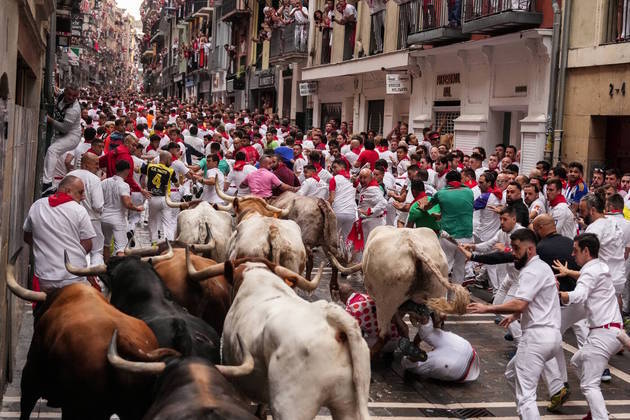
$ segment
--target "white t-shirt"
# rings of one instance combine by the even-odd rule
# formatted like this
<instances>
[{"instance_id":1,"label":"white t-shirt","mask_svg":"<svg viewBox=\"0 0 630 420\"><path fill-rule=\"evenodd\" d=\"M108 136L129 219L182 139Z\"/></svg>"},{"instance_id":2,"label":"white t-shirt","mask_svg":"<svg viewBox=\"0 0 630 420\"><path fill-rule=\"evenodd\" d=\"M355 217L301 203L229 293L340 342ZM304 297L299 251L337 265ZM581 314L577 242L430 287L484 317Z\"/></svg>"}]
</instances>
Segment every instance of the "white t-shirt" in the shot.
<instances>
[{"instance_id":1,"label":"white t-shirt","mask_svg":"<svg viewBox=\"0 0 630 420\"><path fill-rule=\"evenodd\" d=\"M103 180L101 184L103 192L104 202L102 217L102 220L113 224L118 223L122 225L126 225L127 214L127 210L122 201L122 197L125 196L130 197L130 187L120 176L114 175L113 177Z\"/></svg>"},{"instance_id":2,"label":"white t-shirt","mask_svg":"<svg viewBox=\"0 0 630 420\"><path fill-rule=\"evenodd\" d=\"M185 144L191 147L198 152L203 154L205 151L204 141L200 138L195 136L186 136L184 140ZM195 164L200 160L199 158L193 155L191 157L192 159L192 163Z\"/></svg>"},{"instance_id":3,"label":"white t-shirt","mask_svg":"<svg viewBox=\"0 0 630 420\"><path fill-rule=\"evenodd\" d=\"M244 186L240 187L241 184L249 174L258 170L254 166L247 164L239 171L232 169L228 174L226 180L230 186L237 188L238 196L242 196L251 195L249 187Z\"/></svg>"},{"instance_id":4,"label":"white t-shirt","mask_svg":"<svg viewBox=\"0 0 630 420\"><path fill-rule=\"evenodd\" d=\"M600 261L608 265L613 284L618 287L626 283L624 254L625 248L625 244L622 231L616 222L606 217L598 219L587 226L585 232L596 234L600 242L599 255L598 257Z\"/></svg>"},{"instance_id":5,"label":"white t-shirt","mask_svg":"<svg viewBox=\"0 0 630 420\"><path fill-rule=\"evenodd\" d=\"M322 180L318 181L311 177L312 178L305 179L297 193L299 195L316 197L324 199L328 199L328 185Z\"/></svg>"},{"instance_id":6,"label":"white t-shirt","mask_svg":"<svg viewBox=\"0 0 630 420\"><path fill-rule=\"evenodd\" d=\"M74 155L74 168L76 169L80 168L81 165L82 155L88 151L91 147L91 143L86 143L83 138L78 146L75 149L73 153Z\"/></svg>"},{"instance_id":7,"label":"white t-shirt","mask_svg":"<svg viewBox=\"0 0 630 420\"><path fill-rule=\"evenodd\" d=\"M329 190L335 192L335 196L332 204L332 208L335 214L351 214L356 215L357 207L356 200L355 202L356 190L351 181L342 175L336 175L329 181Z\"/></svg>"},{"instance_id":8,"label":"white t-shirt","mask_svg":"<svg viewBox=\"0 0 630 420\"><path fill-rule=\"evenodd\" d=\"M343 11L343 17L346 18L353 16L355 21L356 21L358 14L357 16L357 11L355 7L351 4L347 3Z\"/></svg>"},{"instance_id":9,"label":"white t-shirt","mask_svg":"<svg viewBox=\"0 0 630 420\"><path fill-rule=\"evenodd\" d=\"M67 156L72 155L74 160L74 150L65 153L60 156L54 169L53 176L53 184L57 185L64 178L68 172L65 164L65 160Z\"/></svg>"},{"instance_id":10,"label":"white t-shirt","mask_svg":"<svg viewBox=\"0 0 630 420\"><path fill-rule=\"evenodd\" d=\"M24 232L32 232L33 240L33 251L35 259L35 276L49 281L78 279L76 275L66 272L64 261L64 250L67 250L70 263L78 267L86 267L86 253L79 241L90 239L96 236L86 209L77 202L72 201L53 207L49 205L48 198L41 198L32 205L23 226Z\"/></svg>"},{"instance_id":11,"label":"white t-shirt","mask_svg":"<svg viewBox=\"0 0 630 420\"><path fill-rule=\"evenodd\" d=\"M558 233L571 239L573 239L577 233L577 224L575 220L575 216L569 207L567 203L559 203L554 207L550 208L549 211L554 220L556 225L556 229Z\"/></svg>"},{"instance_id":12,"label":"white t-shirt","mask_svg":"<svg viewBox=\"0 0 630 420\"><path fill-rule=\"evenodd\" d=\"M223 200L216 194L215 185L204 185L203 193L201 198L211 204L219 203L223 203ZM206 171L205 178L213 179L218 175L218 188L223 190L224 186L224 176L222 172L217 168L213 168Z\"/></svg>"},{"instance_id":13,"label":"white t-shirt","mask_svg":"<svg viewBox=\"0 0 630 420\"><path fill-rule=\"evenodd\" d=\"M527 309L521 315L521 327L523 331L535 327L548 327L560 330L560 321L561 317L555 277L553 272L550 266L544 262L536 255L522 268L519 274L518 289L515 294L516 298L529 302Z\"/></svg>"},{"instance_id":14,"label":"white t-shirt","mask_svg":"<svg viewBox=\"0 0 630 420\"><path fill-rule=\"evenodd\" d=\"M91 220L94 221L100 220L104 204L104 198L100 178L96 175L84 169L75 169L67 174L80 178L83 182L85 187L85 193L86 199L81 202L81 205L86 209Z\"/></svg>"}]
</instances>

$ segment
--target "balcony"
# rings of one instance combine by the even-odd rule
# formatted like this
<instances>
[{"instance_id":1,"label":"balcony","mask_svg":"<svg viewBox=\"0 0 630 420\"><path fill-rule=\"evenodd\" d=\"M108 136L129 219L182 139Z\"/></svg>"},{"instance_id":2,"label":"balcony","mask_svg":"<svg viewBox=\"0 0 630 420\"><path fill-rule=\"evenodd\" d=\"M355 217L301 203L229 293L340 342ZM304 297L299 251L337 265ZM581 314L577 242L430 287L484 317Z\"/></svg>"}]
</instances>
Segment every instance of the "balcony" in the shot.
<instances>
[{"instance_id":1,"label":"balcony","mask_svg":"<svg viewBox=\"0 0 630 420\"><path fill-rule=\"evenodd\" d=\"M215 2L214 0L188 0L184 6L184 12L183 14L186 20L190 20L203 15L210 16L213 10Z\"/></svg>"},{"instance_id":2,"label":"balcony","mask_svg":"<svg viewBox=\"0 0 630 420\"><path fill-rule=\"evenodd\" d=\"M629 4L623 0L610 0L608 6L604 42L609 43L630 42L630 4Z\"/></svg>"},{"instance_id":3,"label":"balcony","mask_svg":"<svg viewBox=\"0 0 630 420\"><path fill-rule=\"evenodd\" d=\"M306 59L308 46L308 24L299 24L295 22L285 26L273 29L270 41L270 63L275 64L284 61L288 62L302 59Z\"/></svg>"},{"instance_id":4,"label":"balcony","mask_svg":"<svg viewBox=\"0 0 630 420\"><path fill-rule=\"evenodd\" d=\"M233 22L237 21L246 16L250 15L250 10L247 4L247 0L224 0L222 7L222 15L221 20L228 22Z\"/></svg>"},{"instance_id":5,"label":"balcony","mask_svg":"<svg viewBox=\"0 0 630 420\"><path fill-rule=\"evenodd\" d=\"M470 35L462 33L460 20L461 12L461 0L455 0L449 9L450 0L430 0L426 1L414 0L418 2L418 18L420 23L418 32L409 35L407 39L407 44L442 44L463 41L469 39Z\"/></svg>"},{"instance_id":6,"label":"balcony","mask_svg":"<svg viewBox=\"0 0 630 420\"><path fill-rule=\"evenodd\" d=\"M462 33L472 33L495 34L537 27L542 23L543 14L536 11L536 0L463 0L463 12Z\"/></svg>"}]
</instances>

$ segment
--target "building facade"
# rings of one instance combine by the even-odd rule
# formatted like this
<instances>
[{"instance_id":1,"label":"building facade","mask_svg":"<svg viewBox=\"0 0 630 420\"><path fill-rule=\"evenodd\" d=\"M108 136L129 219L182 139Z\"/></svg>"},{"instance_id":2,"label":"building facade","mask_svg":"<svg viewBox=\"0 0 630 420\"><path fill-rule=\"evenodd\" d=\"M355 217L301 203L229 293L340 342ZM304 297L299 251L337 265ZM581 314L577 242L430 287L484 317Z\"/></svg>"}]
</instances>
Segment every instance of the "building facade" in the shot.
<instances>
[{"instance_id":1,"label":"building facade","mask_svg":"<svg viewBox=\"0 0 630 420\"><path fill-rule=\"evenodd\" d=\"M630 172L630 76L630 6L626 0L601 0L567 2L570 7L570 14L568 31L569 41L567 56L566 87L564 94L563 130L560 156L563 161L582 161L590 174L593 167L618 167L624 172Z\"/></svg>"}]
</instances>

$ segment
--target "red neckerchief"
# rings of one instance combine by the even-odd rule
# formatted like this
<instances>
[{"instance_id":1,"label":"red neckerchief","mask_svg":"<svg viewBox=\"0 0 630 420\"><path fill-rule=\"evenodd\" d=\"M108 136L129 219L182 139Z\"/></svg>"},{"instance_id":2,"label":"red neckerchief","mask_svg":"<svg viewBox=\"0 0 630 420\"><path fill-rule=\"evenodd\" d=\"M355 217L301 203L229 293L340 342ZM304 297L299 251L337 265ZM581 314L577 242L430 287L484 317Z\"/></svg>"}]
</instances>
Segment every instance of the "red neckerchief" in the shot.
<instances>
[{"instance_id":1,"label":"red neckerchief","mask_svg":"<svg viewBox=\"0 0 630 420\"><path fill-rule=\"evenodd\" d=\"M554 199L550 201L550 207L554 207L557 205L561 203L565 203L567 202L565 198L562 194L558 194Z\"/></svg>"},{"instance_id":2,"label":"red neckerchief","mask_svg":"<svg viewBox=\"0 0 630 420\"><path fill-rule=\"evenodd\" d=\"M474 180L470 180L466 182L463 184L472 189L473 188L476 186L477 186L477 182Z\"/></svg>"},{"instance_id":3,"label":"red neckerchief","mask_svg":"<svg viewBox=\"0 0 630 420\"><path fill-rule=\"evenodd\" d=\"M415 203L422 199L422 198L427 197L427 196L426 192L420 192L414 199L411 204L412 207L414 203Z\"/></svg>"},{"instance_id":4,"label":"red neckerchief","mask_svg":"<svg viewBox=\"0 0 630 420\"><path fill-rule=\"evenodd\" d=\"M368 185L367 188L374 186L379 187L379 186L378 182L374 179L372 179Z\"/></svg>"},{"instance_id":5,"label":"red neckerchief","mask_svg":"<svg viewBox=\"0 0 630 420\"><path fill-rule=\"evenodd\" d=\"M457 166L459 169L463 169L464 167L465 166L461 163L458 163Z\"/></svg>"},{"instance_id":6,"label":"red neckerchief","mask_svg":"<svg viewBox=\"0 0 630 420\"><path fill-rule=\"evenodd\" d=\"M305 160L301 152L300 154L294 157L295 160L300 159L301 159Z\"/></svg>"},{"instance_id":7,"label":"red neckerchief","mask_svg":"<svg viewBox=\"0 0 630 420\"><path fill-rule=\"evenodd\" d=\"M607 213L613 215L616 214L620 214L624 211L620 210L612 210Z\"/></svg>"},{"instance_id":8,"label":"red neckerchief","mask_svg":"<svg viewBox=\"0 0 630 420\"><path fill-rule=\"evenodd\" d=\"M310 177L316 180L318 182L320 182L320 177L316 174L314 174Z\"/></svg>"},{"instance_id":9,"label":"red neckerchief","mask_svg":"<svg viewBox=\"0 0 630 420\"><path fill-rule=\"evenodd\" d=\"M178 156L172 153L171 152L172 158L173 162L174 161L179 159Z\"/></svg>"},{"instance_id":10,"label":"red neckerchief","mask_svg":"<svg viewBox=\"0 0 630 420\"><path fill-rule=\"evenodd\" d=\"M135 134L137 138L139 138L143 137L143 133L138 130L135 130Z\"/></svg>"},{"instance_id":11,"label":"red neckerchief","mask_svg":"<svg viewBox=\"0 0 630 420\"><path fill-rule=\"evenodd\" d=\"M153 145L149 144L146 149L146 152L154 150L159 150L155 148L154 149Z\"/></svg>"},{"instance_id":12,"label":"red neckerchief","mask_svg":"<svg viewBox=\"0 0 630 420\"><path fill-rule=\"evenodd\" d=\"M440 178L446 175L449 171L448 165L444 170L439 173L438 172L438 177L440 177Z\"/></svg>"},{"instance_id":13,"label":"red neckerchief","mask_svg":"<svg viewBox=\"0 0 630 420\"><path fill-rule=\"evenodd\" d=\"M454 189L460 188L462 186L461 182L456 181L452 181L447 183L447 186Z\"/></svg>"},{"instance_id":14,"label":"red neckerchief","mask_svg":"<svg viewBox=\"0 0 630 420\"><path fill-rule=\"evenodd\" d=\"M383 153L387 151L388 150L388 146L378 146L377 149L379 152Z\"/></svg>"},{"instance_id":15,"label":"red neckerchief","mask_svg":"<svg viewBox=\"0 0 630 420\"><path fill-rule=\"evenodd\" d=\"M341 170L337 172L337 175L340 175L348 179L350 179L350 175L347 170Z\"/></svg>"},{"instance_id":16,"label":"red neckerchief","mask_svg":"<svg viewBox=\"0 0 630 420\"><path fill-rule=\"evenodd\" d=\"M492 188L488 188L487 192L493 194L497 197L498 200L502 200L502 190L496 186Z\"/></svg>"},{"instance_id":17,"label":"red neckerchief","mask_svg":"<svg viewBox=\"0 0 630 420\"><path fill-rule=\"evenodd\" d=\"M236 171L242 171L244 167L247 163L246 161L236 161L233 166L233 169Z\"/></svg>"},{"instance_id":18,"label":"red neckerchief","mask_svg":"<svg viewBox=\"0 0 630 420\"><path fill-rule=\"evenodd\" d=\"M562 186L563 190L567 188L567 181L565 180L561 180L562 184Z\"/></svg>"},{"instance_id":19,"label":"red neckerchief","mask_svg":"<svg viewBox=\"0 0 630 420\"><path fill-rule=\"evenodd\" d=\"M359 148L351 148L351 152L355 153L355 154L359 155L361 151L361 147L357 147Z\"/></svg>"},{"instance_id":20,"label":"red neckerchief","mask_svg":"<svg viewBox=\"0 0 630 420\"><path fill-rule=\"evenodd\" d=\"M572 188L581 183L584 183L583 179L581 177L577 179L576 178L575 182L568 181L568 184L569 188Z\"/></svg>"},{"instance_id":21,"label":"red neckerchief","mask_svg":"<svg viewBox=\"0 0 630 420\"><path fill-rule=\"evenodd\" d=\"M225 131L221 133L222 137L226 139L229 139L229 134L228 136L227 131L226 133Z\"/></svg>"},{"instance_id":22,"label":"red neckerchief","mask_svg":"<svg viewBox=\"0 0 630 420\"><path fill-rule=\"evenodd\" d=\"M52 207L56 207L56 206L75 200L69 194L62 192L57 192L57 193L48 197L48 202L51 208Z\"/></svg>"},{"instance_id":23,"label":"red neckerchief","mask_svg":"<svg viewBox=\"0 0 630 420\"><path fill-rule=\"evenodd\" d=\"M316 169L317 173L319 173L322 169L322 167L320 163L318 162L312 162L312 164Z\"/></svg>"}]
</instances>

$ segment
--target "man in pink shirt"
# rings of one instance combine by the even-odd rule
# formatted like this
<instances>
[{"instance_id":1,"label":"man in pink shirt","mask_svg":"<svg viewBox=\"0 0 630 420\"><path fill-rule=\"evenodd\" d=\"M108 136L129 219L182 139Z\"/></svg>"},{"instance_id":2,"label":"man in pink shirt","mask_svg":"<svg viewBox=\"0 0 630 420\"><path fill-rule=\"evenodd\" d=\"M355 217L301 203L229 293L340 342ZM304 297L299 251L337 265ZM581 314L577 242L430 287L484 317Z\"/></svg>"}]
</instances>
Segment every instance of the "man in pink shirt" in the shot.
<instances>
[{"instance_id":1,"label":"man in pink shirt","mask_svg":"<svg viewBox=\"0 0 630 420\"><path fill-rule=\"evenodd\" d=\"M262 198L268 198L272 196L272 189L277 186L282 191L291 191L295 192L300 188L290 186L282 182L274 173L269 170L271 168L272 160L270 156L263 156L260 161L260 168L256 171L249 174L241 184L241 187L249 187L252 195Z\"/></svg>"}]
</instances>

